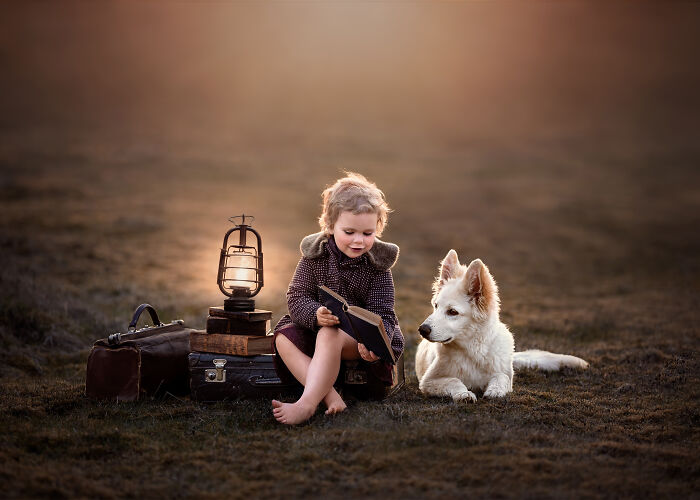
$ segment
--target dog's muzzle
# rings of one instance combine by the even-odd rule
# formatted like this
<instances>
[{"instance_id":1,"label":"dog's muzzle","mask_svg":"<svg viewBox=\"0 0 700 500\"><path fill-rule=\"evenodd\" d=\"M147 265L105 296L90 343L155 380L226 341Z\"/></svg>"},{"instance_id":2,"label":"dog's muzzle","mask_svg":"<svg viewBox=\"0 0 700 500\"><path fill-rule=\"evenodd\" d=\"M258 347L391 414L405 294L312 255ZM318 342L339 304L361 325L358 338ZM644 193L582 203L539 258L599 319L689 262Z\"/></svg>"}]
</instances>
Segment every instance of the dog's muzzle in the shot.
<instances>
[{"instance_id":1,"label":"dog's muzzle","mask_svg":"<svg viewBox=\"0 0 700 500\"><path fill-rule=\"evenodd\" d=\"M431 328L428 324L424 323L419 326L418 330L421 336L429 340L429 337L431 332Z\"/></svg>"}]
</instances>

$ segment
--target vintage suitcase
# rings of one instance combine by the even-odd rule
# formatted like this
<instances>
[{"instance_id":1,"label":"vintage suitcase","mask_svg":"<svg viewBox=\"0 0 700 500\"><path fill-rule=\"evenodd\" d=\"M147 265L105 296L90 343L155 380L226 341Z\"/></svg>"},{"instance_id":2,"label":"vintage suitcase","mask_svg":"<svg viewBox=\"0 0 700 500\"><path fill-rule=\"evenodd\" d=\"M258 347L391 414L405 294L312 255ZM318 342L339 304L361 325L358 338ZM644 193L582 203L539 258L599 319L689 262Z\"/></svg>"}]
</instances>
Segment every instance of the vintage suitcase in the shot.
<instances>
[{"instance_id":1,"label":"vintage suitcase","mask_svg":"<svg viewBox=\"0 0 700 500\"><path fill-rule=\"evenodd\" d=\"M270 354L254 356L236 356L220 354L194 352L189 355L191 399L202 402L227 401L242 398L271 398L287 396L296 397L301 395L303 388L297 381L280 380L274 366L274 355ZM401 356L394 367L392 385L387 385L373 374L369 364L358 361L343 361L336 385L344 395L350 395L360 399L383 399L392 395L405 384L403 356Z\"/></svg>"},{"instance_id":2,"label":"vintage suitcase","mask_svg":"<svg viewBox=\"0 0 700 500\"><path fill-rule=\"evenodd\" d=\"M136 310L129 325L127 333L116 333L95 342L88 358L86 378L86 395L93 398L123 401L132 401L147 396L158 396L168 392L175 395L186 395L189 391L188 355L190 351L189 344L190 329L185 327L181 319L167 324L161 323L154 308L148 304L142 304ZM147 326L137 331L136 326L142 311L148 311L155 326Z\"/></svg>"},{"instance_id":3,"label":"vintage suitcase","mask_svg":"<svg viewBox=\"0 0 700 500\"><path fill-rule=\"evenodd\" d=\"M189 356L190 390L191 399L200 402L209 402L233 400L241 398L274 398L286 395L295 396L300 396L303 388L297 381L282 382L275 371L273 354L266 354L255 356L238 356L212 353L192 352Z\"/></svg>"},{"instance_id":4,"label":"vintage suitcase","mask_svg":"<svg viewBox=\"0 0 700 500\"><path fill-rule=\"evenodd\" d=\"M388 385L377 377L373 372L372 365L361 360L353 361L342 361L341 368L339 379L341 389L344 396L350 395L363 400L369 399L374 400L379 400L387 398L393 395L403 387L405 383L404 360L403 353L398 359L392 370L392 383Z\"/></svg>"}]
</instances>

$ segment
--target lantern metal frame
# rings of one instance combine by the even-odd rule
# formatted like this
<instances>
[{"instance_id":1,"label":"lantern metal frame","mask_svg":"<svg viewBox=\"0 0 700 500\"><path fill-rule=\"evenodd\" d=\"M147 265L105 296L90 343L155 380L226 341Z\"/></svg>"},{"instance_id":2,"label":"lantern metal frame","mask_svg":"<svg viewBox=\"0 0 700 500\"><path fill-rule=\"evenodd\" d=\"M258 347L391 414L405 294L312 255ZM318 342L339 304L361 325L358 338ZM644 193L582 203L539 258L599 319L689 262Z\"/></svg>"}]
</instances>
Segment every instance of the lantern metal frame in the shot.
<instances>
[{"instance_id":1,"label":"lantern metal frame","mask_svg":"<svg viewBox=\"0 0 700 500\"><path fill-rule=\"evenodd\" d=\"M255 217L242 214L243 215L230 217L229 221L236 225L227 231L224 237L220 255L217 283L222 293L228 297L224 302L224 309L230 311L247 311L254 310L256 302L251 298L258 294L263 286L263 264L262 241L260 234L250 226ZM228 259L244 252L248 252L255 260L255 267L249 267L233 266L228 264ZM226 273L227 269L243 269L255 271L255 279L226 279ZM226 287L226 281L234 281L250 283L255 288L245 287ZM252 233L257 241L257 246L248 245L247 233ZM238 244L229 244L229 238L238 231ZM235 223L240 218L240 224Z\"/></svg>"}]
</instances>

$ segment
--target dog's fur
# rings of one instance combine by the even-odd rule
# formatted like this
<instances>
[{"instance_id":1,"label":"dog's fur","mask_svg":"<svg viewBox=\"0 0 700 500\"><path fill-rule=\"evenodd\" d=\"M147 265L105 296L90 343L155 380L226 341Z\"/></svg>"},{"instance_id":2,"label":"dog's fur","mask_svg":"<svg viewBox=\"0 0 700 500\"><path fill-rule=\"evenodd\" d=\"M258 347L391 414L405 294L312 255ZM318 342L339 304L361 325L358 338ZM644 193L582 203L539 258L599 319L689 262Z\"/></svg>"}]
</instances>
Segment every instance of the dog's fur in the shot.
<instances>
[{"instance_id":1,"label":"dog's fur","mask_svg":"<svg viewBox=\"0 0 700 500\"><path fill-rule=\"evenodd\" d=\"M466 266L460 264L457 253L451 249L441 263L440 272L433 286L433 312L420 327L419 331L424 338L418 347L415 365L421 392L431 396L451 396L455 401L468 399L475 402L477 398L472 390L483 390L484 397L501 397L512 391L514 368L536 368L544 370L557 370L563 367L587 368L588 363L580 358L535 350L514 353L514 340L512 334L499 318L500 305L497 286L487 267L478 258Z\"/></svg>"}]
</instances>

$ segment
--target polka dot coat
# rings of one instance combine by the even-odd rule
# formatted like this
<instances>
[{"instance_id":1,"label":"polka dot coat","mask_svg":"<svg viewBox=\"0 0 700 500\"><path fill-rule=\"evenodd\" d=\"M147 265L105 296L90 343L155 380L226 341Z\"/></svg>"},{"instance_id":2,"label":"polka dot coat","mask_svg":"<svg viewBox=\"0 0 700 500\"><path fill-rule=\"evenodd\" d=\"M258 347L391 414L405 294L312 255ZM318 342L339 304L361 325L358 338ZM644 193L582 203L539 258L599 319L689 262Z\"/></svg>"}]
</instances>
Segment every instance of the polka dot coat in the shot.
<instances>
[{"instance_id":1,"label":"polka dot coat","mask_svg":"<svg viewBox=\"0 0 700 500\"><path fill-rule=\"evenodd\" d=\"M278 331L292 322L316 333L319 329L316 323L316 310L323 305L319 301L318 285L324 285L344 297L350 305L359 306L379 315L382 319L393 350L397 357L404 351L404 341L394 309L394 286L391 268L398 258L398 246L377 239L372 249L368 253L356 258L349 258L339 251L332 237L329 239L320 233L305 237L301 244L302 255L287 291L289 313L280 319L275 328Z\"/></svg>"}]
</instances>

